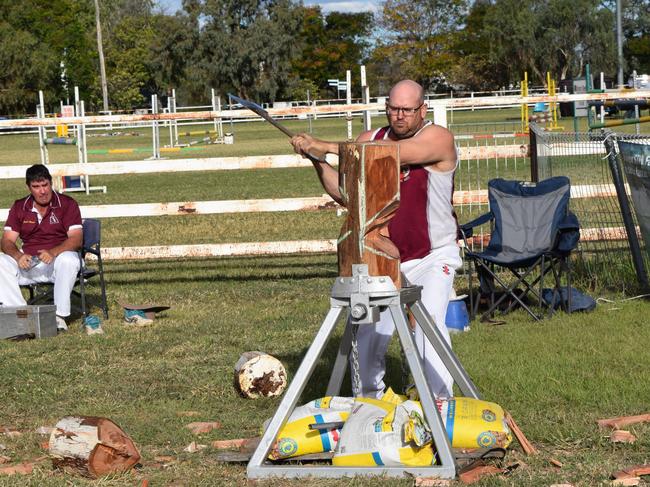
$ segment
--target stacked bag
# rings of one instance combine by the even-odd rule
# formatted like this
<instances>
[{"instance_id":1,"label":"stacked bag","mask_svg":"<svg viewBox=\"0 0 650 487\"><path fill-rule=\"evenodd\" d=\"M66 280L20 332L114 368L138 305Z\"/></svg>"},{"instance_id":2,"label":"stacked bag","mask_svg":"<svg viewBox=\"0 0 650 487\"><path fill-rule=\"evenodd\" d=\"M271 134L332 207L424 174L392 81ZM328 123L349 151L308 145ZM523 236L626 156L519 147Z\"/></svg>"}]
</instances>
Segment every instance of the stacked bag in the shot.
<instances>
[{"instance_id":1,"label":"stacked bag","mask_svg":"<svg viewBox=\"0 0 650 487\"><path fill-rule=\"evenodd\" d=\"M368 398L323 397L296 408L280 432L268 457L274 461L312 453L334 452L332 463L336 466L426 466L435 464L435 446L432 441L431 431L425 421L420 402L394 393L390 388L380 400ZM452 447L465 449L507 447L513 439L505 420L504 411L498 404L471 398L460 397L435 401ZM322 428L318 429L320 423L333 423Z\"/></svg>"}]
</instances>

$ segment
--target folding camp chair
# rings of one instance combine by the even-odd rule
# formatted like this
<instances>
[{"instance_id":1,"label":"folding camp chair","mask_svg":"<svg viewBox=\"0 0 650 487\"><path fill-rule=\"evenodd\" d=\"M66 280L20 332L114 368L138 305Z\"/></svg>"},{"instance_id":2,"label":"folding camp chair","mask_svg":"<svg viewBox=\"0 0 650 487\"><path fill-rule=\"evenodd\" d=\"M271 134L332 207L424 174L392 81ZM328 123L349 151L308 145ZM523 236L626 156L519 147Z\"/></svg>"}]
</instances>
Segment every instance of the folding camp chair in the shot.
<instances>
[{"instance_id":1,"label":"folding camp chair","mask_svg":"<svg viewBox=\"0 0 650 487\"><path fill-rule=\"evenodd\" d=\"M561 278L564 273L569 290L571 277L569 261L570 252L577 246L579 238L579 226L577 218L569 211L570 183L568 177L558 176L536 183L511 181L495 179L488 182L489 212L460 227L465 246L465 256L469 263L470 304L472 317L476 315L480 298L489 296L489 308L482 314L481 320L494 315L495 310L500 309L505 313L520 305L536 320L541 319L546 306L549 316L559 300L565 312L571 310L570 293L567 302L560 300ZM492 221L489 243L482 251L474 251L469 243L475 228ZM544 278L550 272L553 277L553 298L546 304L542 298ZM539 314L535 313L524 299L530 294L538 301ZM472 262L478 276L479 284L475 298L473 288Z\"/></svg>"},{"instance_id":2,"label":"folding camp chair","mask_svg":"<svg viewBox=\"0 0 650 487\"><path fill-rule=\"evenodd\" d=\"M87 313L86 282L95 276L99 276L101 297L101 308L103 313L104 319L108 319L108 312L103 264L101 256L101 224L99 220L87 218L83 220L83 239L82 248L78 251L80 262L80 268L75 285L75 289L71 292L80 299L82 316L86 317ZM28 304L34 304L48 300L52 300L53 283L37 283L25 285L29 291L29 295ZM91 254L95 256L97 260L97 264L96 268L87 267L86 258L87 254Z\"/></svg>"}]
</instances>

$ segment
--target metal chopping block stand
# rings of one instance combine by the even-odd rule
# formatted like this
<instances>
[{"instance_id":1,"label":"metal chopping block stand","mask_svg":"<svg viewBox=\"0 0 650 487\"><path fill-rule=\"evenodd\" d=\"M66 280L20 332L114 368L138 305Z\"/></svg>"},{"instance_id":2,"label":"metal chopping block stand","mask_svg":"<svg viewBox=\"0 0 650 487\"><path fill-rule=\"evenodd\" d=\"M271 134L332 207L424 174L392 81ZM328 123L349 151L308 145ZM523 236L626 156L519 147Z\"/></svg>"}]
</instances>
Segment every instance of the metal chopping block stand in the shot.
<instances>
[{"instance_id":1,"label":"metal chopping block stand","mask_svg":"<svg viewBox=\"0 0 650 487\"><path fill-rule=\"evenodd\" d=\"M336 478L359 476L381 476L400 477L405 476L451 478L456 477L456 464L443 422L425 378L422 361L418 353L406 314L408 308L447 368L464 396L479 398L479 393L426 310L420 300L422 287L406 285L398 291L390 277L369 276L367 264L352 265L352 277L338 277L331 290L330 309L279 405L247 467L247 475L249 479L276 477L294 478L307 476ZM425 418L431 430L437 456L437 464L425 467L398 466L357 467L315 466L272 464L267 458L279 432L290 416L311 377L343 311L348 310L349 320L339 350L327 389L327 395L338 395L346 372L348 355L351 349L351 325L372 326L378 321L380 312L386 309L391 313L395 326L419 395Z\"/></svg>"}]
</instances>

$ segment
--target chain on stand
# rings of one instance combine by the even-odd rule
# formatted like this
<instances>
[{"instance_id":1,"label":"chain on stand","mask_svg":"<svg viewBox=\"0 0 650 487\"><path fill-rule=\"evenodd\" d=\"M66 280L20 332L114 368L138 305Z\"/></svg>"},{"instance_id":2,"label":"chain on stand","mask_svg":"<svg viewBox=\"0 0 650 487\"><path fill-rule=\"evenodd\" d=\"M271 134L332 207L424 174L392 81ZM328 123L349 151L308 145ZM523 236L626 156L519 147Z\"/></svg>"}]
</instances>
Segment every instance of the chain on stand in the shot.
<instances>
[{"instance_id":1,"label":"chain on stand","mask_svg":"<svg viewBox=\"0 0 650 487\"><path fill-rule=\"evenodd\" d=\"M352 364L351 369L352 379L353 397L361 397L361 381L359 371L359 358L357 337L360 324L356 323L352 323L351 352Z\"/></svg>"}]
</instances>

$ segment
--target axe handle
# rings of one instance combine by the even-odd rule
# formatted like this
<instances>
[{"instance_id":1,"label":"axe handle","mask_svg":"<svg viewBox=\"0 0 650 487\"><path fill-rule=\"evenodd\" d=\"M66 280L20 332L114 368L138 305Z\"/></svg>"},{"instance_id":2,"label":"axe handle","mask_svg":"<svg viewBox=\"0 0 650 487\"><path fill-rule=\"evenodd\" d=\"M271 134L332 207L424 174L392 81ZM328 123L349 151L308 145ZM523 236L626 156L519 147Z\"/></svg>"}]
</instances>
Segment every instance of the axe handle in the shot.
<instances>
[{"instance_id":1,"label":"axe handle","mask_svg":"<svg viewBox=\"0 0 650 487\"><path fill-rule=\"evenodd\" d=\"M264 112L265 113L257 111L256 113L281 131L290 138L294 136L295 134L270 116Z\"/></svg>"}]
</instances>

